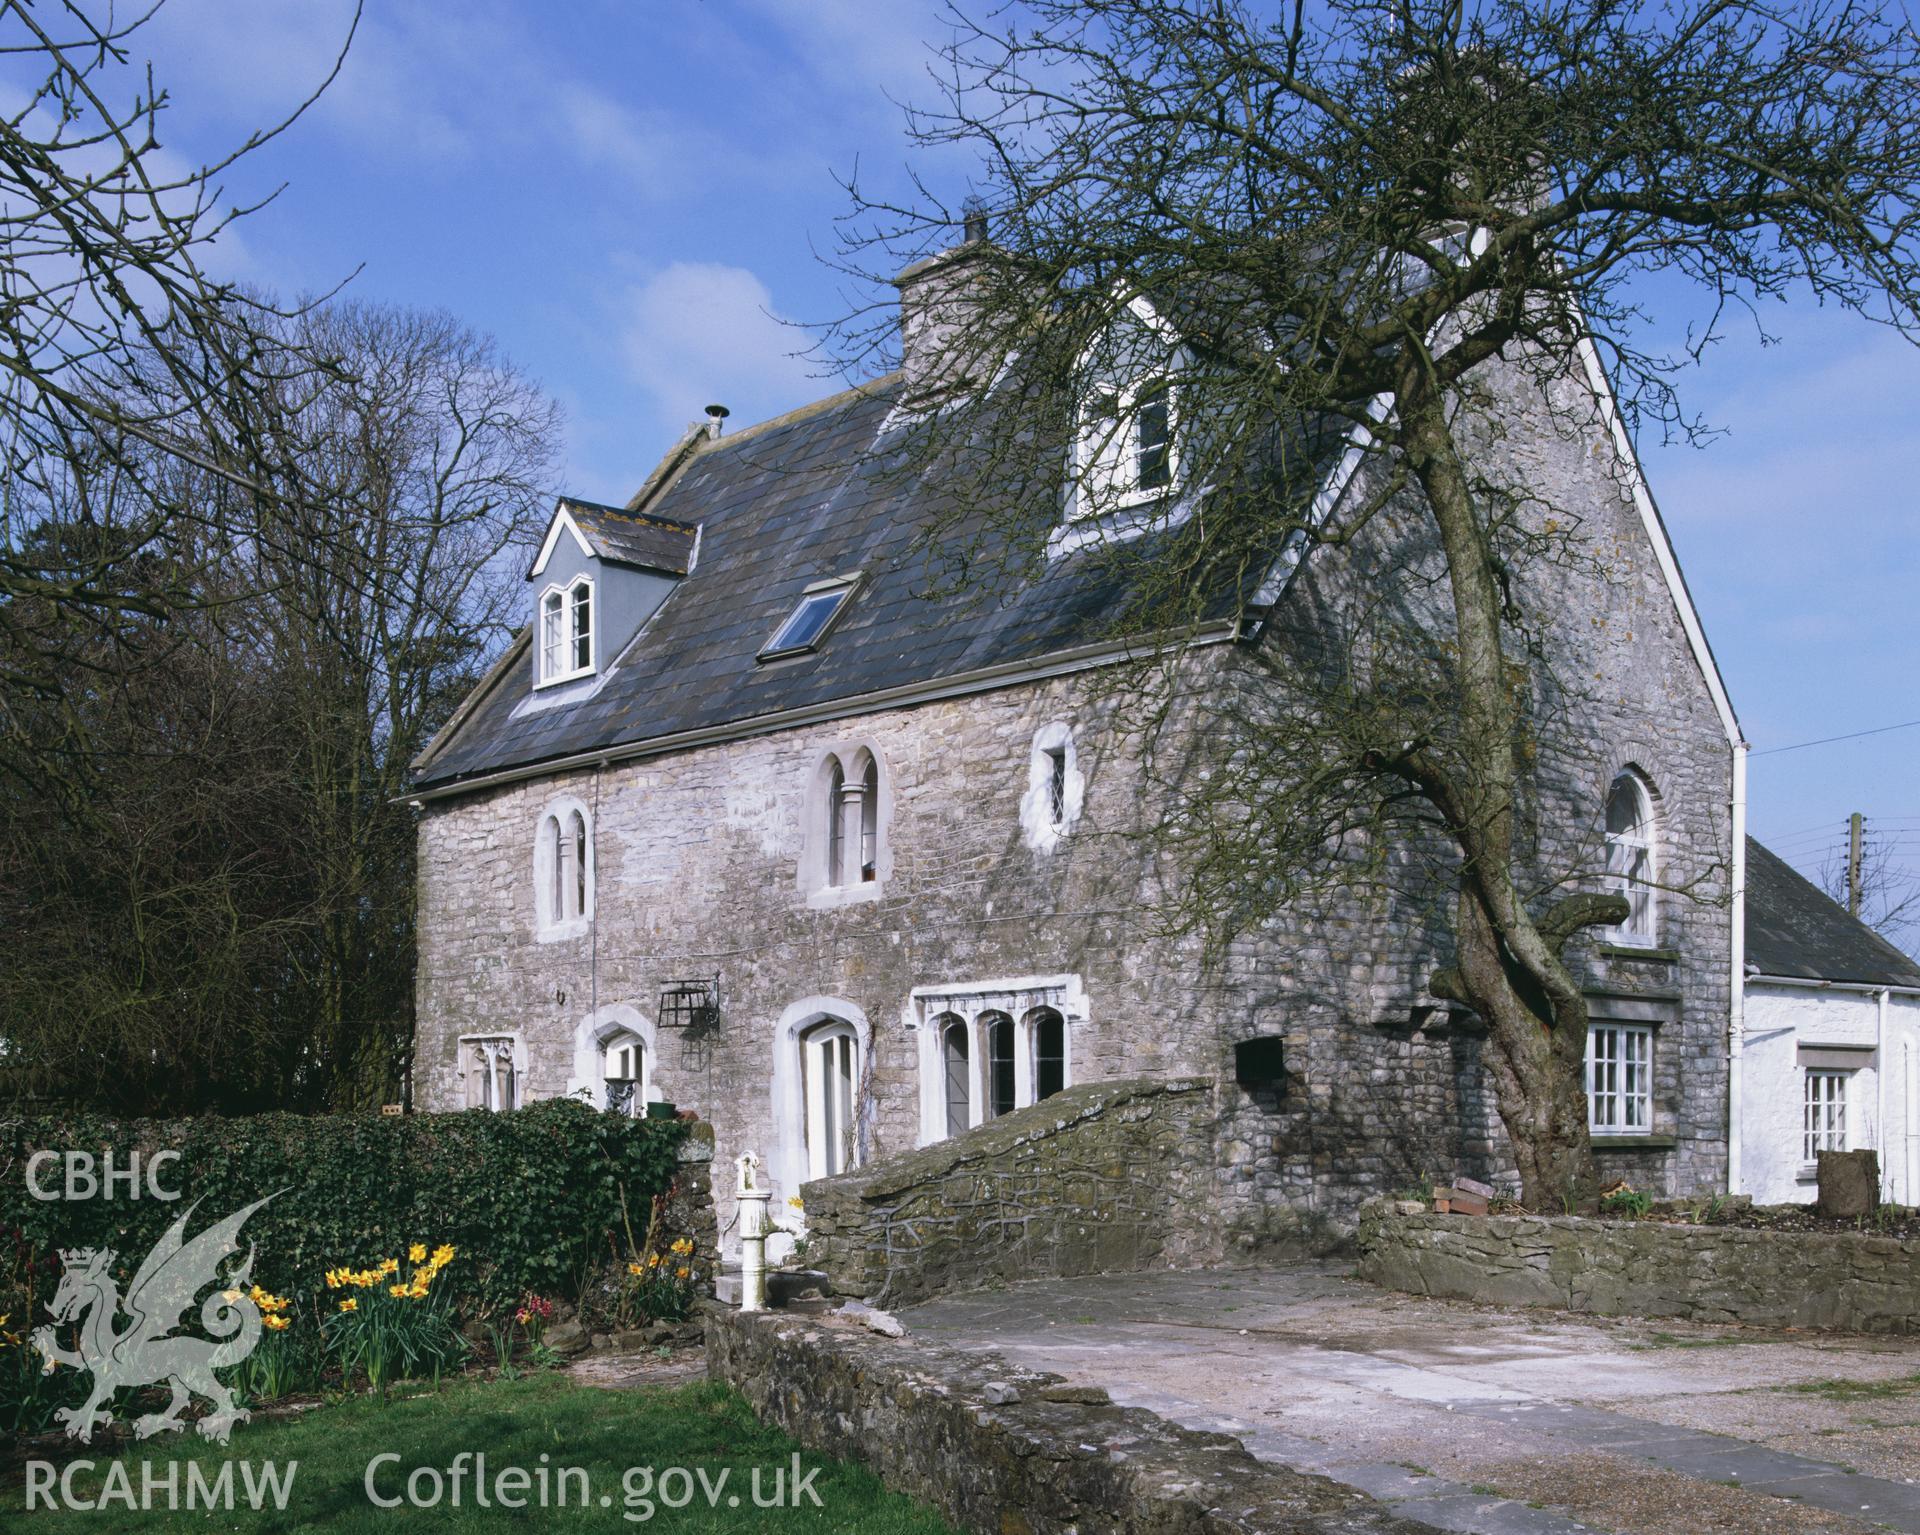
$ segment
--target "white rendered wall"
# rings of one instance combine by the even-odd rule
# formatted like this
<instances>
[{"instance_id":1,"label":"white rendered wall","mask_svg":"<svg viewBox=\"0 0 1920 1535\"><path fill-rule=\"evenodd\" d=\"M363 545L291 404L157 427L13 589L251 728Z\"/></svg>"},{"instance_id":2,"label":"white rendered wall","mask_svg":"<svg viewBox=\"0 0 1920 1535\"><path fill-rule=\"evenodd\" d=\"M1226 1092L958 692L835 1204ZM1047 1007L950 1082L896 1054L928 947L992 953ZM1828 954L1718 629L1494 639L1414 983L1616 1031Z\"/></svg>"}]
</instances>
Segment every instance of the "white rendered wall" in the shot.
<instances>
[{"instance_id":1,"label":"white rendered wall","mask_svg":"<svg viewBox=\"0 0 1920 1535\"><path fill-rule=\"evenodd\" d=\"M1816 1196L1811 1167L1802 1160L1805 1069L1799 1060L1799 1047L1860 1047L1865 1062L1849 1079L1847 1118L1849 1148L1880 1151L1883 1196L1902 1205L1920 1202L1920 1169L1915 1168L1920 1120L1914 1101L1920 1067L1920 998L1893 993L1887 1000L1884 1041L1879 1040L1880 1000L1876 993L1791 987L1750 979L1746 990L1742 1120L1743 1166L1740 1192L1751 1194L1758 1203L1808 1203Z\"/></svg>"}]
</instances>

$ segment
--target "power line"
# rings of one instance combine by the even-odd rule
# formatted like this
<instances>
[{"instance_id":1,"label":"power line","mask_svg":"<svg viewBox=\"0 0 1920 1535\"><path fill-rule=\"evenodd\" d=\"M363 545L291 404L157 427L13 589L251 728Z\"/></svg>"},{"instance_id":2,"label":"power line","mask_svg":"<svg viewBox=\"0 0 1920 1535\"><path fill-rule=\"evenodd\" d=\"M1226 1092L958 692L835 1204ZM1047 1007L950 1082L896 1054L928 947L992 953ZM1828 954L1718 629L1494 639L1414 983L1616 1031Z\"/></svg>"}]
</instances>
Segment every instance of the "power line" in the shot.
<instances>
[{"instance_id":1,"label":"power line","mask_svg":"<svg viewBox=\"0 0 1920 1535\"><path fill-rule=\"evenodd\" d=\"M1912 728L1920 727L1920 719L1882 727L1750 752L1749 756L1769 755L1862 738Z\"/></svg>"}]
</instances>

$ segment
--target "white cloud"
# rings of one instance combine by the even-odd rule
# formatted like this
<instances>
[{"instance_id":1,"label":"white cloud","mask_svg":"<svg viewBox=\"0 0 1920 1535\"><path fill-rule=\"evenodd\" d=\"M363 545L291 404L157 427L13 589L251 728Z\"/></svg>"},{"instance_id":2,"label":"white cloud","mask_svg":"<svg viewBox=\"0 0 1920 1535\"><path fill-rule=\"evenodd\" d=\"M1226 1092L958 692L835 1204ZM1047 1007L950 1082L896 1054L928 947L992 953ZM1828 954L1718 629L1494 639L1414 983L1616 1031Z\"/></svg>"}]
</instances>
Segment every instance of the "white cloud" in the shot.
<instances>
[{"instance_id":1,"label":"white cloud","mask_svg":"<svg viewBox=\"0 0 1920 1535\"><path fill-rule=\"evenodd\" d=\"M745 267L676 261L630 291L625 308L624 351L630 373L651 400L662 439L697 419L710 401L728 405L736 425L748 424L830 392L834 385L818 377L803 353L811 343L809 333L780 319L766 285Z\"/></svg>"}]
</instances>

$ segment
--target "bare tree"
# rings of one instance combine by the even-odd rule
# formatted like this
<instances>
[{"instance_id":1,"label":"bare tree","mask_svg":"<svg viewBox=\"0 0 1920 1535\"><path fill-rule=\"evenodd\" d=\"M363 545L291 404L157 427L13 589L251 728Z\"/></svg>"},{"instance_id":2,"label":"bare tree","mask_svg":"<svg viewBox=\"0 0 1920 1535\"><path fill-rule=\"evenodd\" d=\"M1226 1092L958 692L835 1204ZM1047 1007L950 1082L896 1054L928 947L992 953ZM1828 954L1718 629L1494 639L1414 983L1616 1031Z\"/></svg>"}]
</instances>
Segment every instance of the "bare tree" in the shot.
<instances>
[{"instance_id":1,"label":"bare tree","mask_svg":"<svg viewBox=\"0 0 1920 1535\"><path fill-rule=\"evenodd\" d=\"M149 468L149 480L209 514L167 546L192 599L121 644L93 634L68 645L55 692L19 708L24 726L53 738L74 717L60 755L60 781L83 788L50 800L19 781L0 785L0 908L16 941L0 959L0 1029L13 1090L140 1109L368 1108L396 1094L410 1045L414 938L414 817L406 802L408 764L504 644L512 629L526 543L536 531L554 469L558 409L487 341L445 315L337 303L303 307L266 341L292 356L328 359L320 388L287 367L283 396L254 395L248 428L264 448L251 479L226 478L180 458ZM59 621L55 604L20 618L32 629Z\"/></svg>"},{"instance_id":2,"label":"bare tree","mask_svg":"<svg viewBox=\"0 0 1920 1535\"><path fill-rule=\"evenodd\" d=\"M184 164L160 146L171 100L134 52L160 1L128 11L96 0L0 0L0 53L15 91L0 124L0 625L7 665L0 673L0 769L54 780L14 710L19 699L54 697L80 655L91 671L110 655L91 638L133 643L149 635L141 621L163 616L194 598L194 582L173 548L212 508L173 497L166 466L180 462L241 483L255 483L262 446L249 436L247 400L273 396L315 371L311 360L260 343L287 314L207 274L209 248L259 205L234 206L222 184L247 156L298 118L310 99L221 158ZM112 538L49 534L49 525L115 528ZM315 95L332 80L353 30L349 26L340 57L318 68Z\"/></svg>"},{"instance_id":3,"label":"bare tree","mask_svg":"<svg viewBox=\"0 0 1920 1535\"><path fill-rule=\"evenodd\" d=\"M1740 0L1331 0L1272 13L1230 0L1032 0L953 14L939 106L910 115L910 140L923 152L968 152L996 238L971 244L949 309L907 322L944 328L942 368L908 381L921 403L914 468L956 488L929 541L954 558L1032 562L1060 519L1059 464L1076 464L1068 496L1113 516L1102 452L1065 454L1095 416L1122 442L1156 441L1198 493L1169 505L1157 534L1106 554L1135 565L1114 623L1171 656L1199 618L1249 611L1268 571L1342 550L1358 579L1268 662L1286 689L1245 699L1228 763L1170 817L1195 868L1167 897L1177 919L1245 931L1326 880L1447 878L1452 960L1426 984L1484 1020L1496 1097L1530 1204L1592 1203L1598 1190L1581 1081L1588 1009L1567 945L1629 910L1578 858L1536 845L1540 751L1579 680L1554 676L1541 637L1559 622L1542 569L1591 558L1539 486L1486 468L1517 380L1541 409L1590 422L1602 403L1585 381L1605 369L1630 429L1699 435L1676 393L1678 375L1733 315L1805 295L1911 332L1920 313L1920 71L1912 28L1899 10L1841 0L1772 7ZM854 183L845 265L872 278L948 245L966 218L918 182L911 197L883 198ZM851 367L892 360L894 325L880 304L838 325L829 346ZM1310 495L1334 443L1364 455L1358 490L1328 509ZM1652 292L1694 321L1685 344L1668 352L1646 340Z\"/></svg>"},{"instance_id":4,"label":"bare tree","mask_svg":"<svg viewBox=\"0 0 1920 1535\"><path fill-rule=\"evenodd\" d=\"M1863 833L1859 886L1859 918L1898 947L1911 954L1920 933L1920 876L1901 858L1898 843L1869 829ZM1842 907L1851 907L1848 848L1844 839L1827 854L1820 867L1819 883L1827 895Z\"/></svg>"}]
</instances>

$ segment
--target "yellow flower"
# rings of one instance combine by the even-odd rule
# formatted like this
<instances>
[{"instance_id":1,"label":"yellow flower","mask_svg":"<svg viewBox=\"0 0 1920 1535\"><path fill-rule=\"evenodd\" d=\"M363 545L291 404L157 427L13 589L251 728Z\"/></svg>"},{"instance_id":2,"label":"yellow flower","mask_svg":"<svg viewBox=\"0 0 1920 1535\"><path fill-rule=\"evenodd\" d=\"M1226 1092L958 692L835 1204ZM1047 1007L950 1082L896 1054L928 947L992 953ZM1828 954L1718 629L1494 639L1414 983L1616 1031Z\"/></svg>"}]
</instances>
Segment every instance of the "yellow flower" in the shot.
<instances>
[{"instance_id":1,"label":"yellow flower","mask_svg":"<svg viewBox=\"0 0 1920 1535\"><path fill-rule=\"evenodd\" d=\"M690 1239L682 1237L672 1244L671 1251L676 1254L684 1256L689 1255L694 1251L694 1244Z\"/></svg>"},{"instance_id":2,"label":"yellow flower","mask_svg":"<svg viewBox=\"0 0 1920 1535\"><path fill-rule=\"evenodd\" d=\"M344 1312L352 1312L357 1310L358 1303L357 1298L350 1297L339 1301L339 1311Z\"/></svg>"},{"instance_id":3,"label":"yellow flower","mask_svg":"<svg viewBox=\"0 0 1920 1535\"><path fill-rule=\"evenodd\" d=\"M330 1269L324 1275L325 1286L330 1289L337 1288L338 1282L338 1275L336 1270Z\"/></svg>"},{"instance_id":4,"label":"yellow flower","mask_svg":"<svg viewBox=\"0 0 1920 1535\"><path fill-rule=\"evenodd\" d=\"M417 1264L425 1260L427 1256L427 1249L423 1243L416 1242L410 1245L408 1252L409 1261Z\"/></svg>"},{"instance_id":5,"label":"yellow flower","mask_svg":"<svg viewBox=\"0 0 1920 1535\"><path fill-rule=\"evenodd\" d=\"M432 1257L432 1262L436 1268L443 1267L455 1257L456 1251L452 1245L444 1244L434 1250Z\"/></svg>"},{"instance_id":6,"label":"yellow flower","mask_svg":"<svg viewBox=\"0 0 1920 1535\"><path fill-rule=\"evenodd\" d=\"M647 1267L650 1269L659 1267L662 1261L662 1256L657 1253L650 1253L647 1258Z\"/></svg>"},{"instance_id":7,"label":"yellow flower","mask_svg":"<svg viewBox=\"0 0 1920 1535\"><path fill-rule=\"evenodd\" d=\"M627 1265L627 1271L630 1275L639 1276L645 1272L643 1266L637 1262L629 1262Z\"/></svg>"},{"instance_id":8,"label":"yellow flower","mask_svg":"<svg viewBox=\"0 0 1920 1535\"><path fill-rule=\"evenodd\" d=\"M675 1269L675 1276L677 1279L684 1280L690 1277L691 1271L688 1267L682 1266Z\"/></svg>"},{"instance_id":9,"label":"yellow flower","mask_svg":"<svg viewBox=\"0 0 1920 1535\"><path fill-rule=\"evenodd\" d=\"M267 1315L262 1317L262 1325L269 1330L283 1330L290 1326L289 1320L283 1316L275 1315Z\"/></svg>"},{"instance_id":10,"label":"yellow flower","mask_svg":"<svg viewBox=\"0 0 1920 1535\"><path fill-rule=\"evenodd\" d=\"M396 1298L406 1296L409 1287L403 1283L396 1283L388 1286L388 1293Z\"/></svg>"},{"instance_id":11,"label":"yellow flower","mask_svg":"<svg viewBox=\"0 0 1920 1535\"><path fill-rule=\"evenodd\" d=\"M397 1259L391 1257L383 1259L378 1271L381 1276L397 1272L399 1263Z\"/></svg>"},{"instance_id":12,"label":"yellow flower","mask_svg":"<svg viewBox=\"0 0 1920 1535\"><path fill-rule=\"evenodd\" d=\"M416 1281L408 1288L407 1295L413 1299L424 1299L428 1293L426 1282Z\"/></svg>"},{"instance_id":13,"label":"yellow flower","mask_svg":"<svg viewBox=\"0 0 1920 1535\"><path fill-rule=\"evenodd\" d=\"M244 1293L237 1289L229 1289L221 1293L221 1298L230 1304L239 1301Z\"/></svg>"},{"instance_id":14,"label":"yellow flower","mask_svg":"<svg viewBox=\"0 0 1920 1535\"><path fill-rule=\"evenodd\" d=\"M797 1210L804 1210L804 1202L800 1196L796 1195L790 1197L787 1202L793 1208Z\"/></svg>"}]
</instances>

